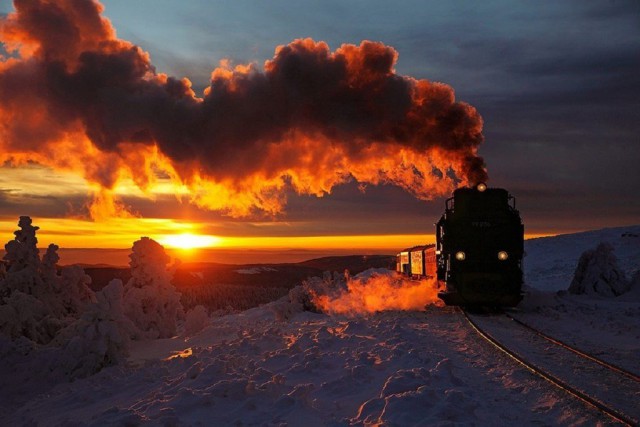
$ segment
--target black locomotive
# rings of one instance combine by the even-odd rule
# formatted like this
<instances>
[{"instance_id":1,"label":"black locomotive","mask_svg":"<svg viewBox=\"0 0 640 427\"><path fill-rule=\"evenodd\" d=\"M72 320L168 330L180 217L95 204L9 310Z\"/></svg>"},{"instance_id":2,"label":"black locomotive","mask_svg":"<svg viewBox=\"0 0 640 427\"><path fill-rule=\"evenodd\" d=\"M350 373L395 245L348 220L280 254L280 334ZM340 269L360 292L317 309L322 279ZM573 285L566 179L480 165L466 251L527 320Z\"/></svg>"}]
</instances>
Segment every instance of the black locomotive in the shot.
<instances>
[{"instance_id":1,"label":"black locomotive","mask_svg":"<svg viewBox=\"0 0 640 427\"><path fill-rule=\"evenodd\" d=\"M416 277L436 277L440 289L438 295L447 305L478 306L516 306L522 298L522 259L524 252L524 227L515 205L515 198L504 189L489 188L482 182L472 188L460 188L455 190L452 198L447 199L443 216L436 224L436 244L410 248L398 253L397 269L400 273Z\"/></svg>"}]
</instances>

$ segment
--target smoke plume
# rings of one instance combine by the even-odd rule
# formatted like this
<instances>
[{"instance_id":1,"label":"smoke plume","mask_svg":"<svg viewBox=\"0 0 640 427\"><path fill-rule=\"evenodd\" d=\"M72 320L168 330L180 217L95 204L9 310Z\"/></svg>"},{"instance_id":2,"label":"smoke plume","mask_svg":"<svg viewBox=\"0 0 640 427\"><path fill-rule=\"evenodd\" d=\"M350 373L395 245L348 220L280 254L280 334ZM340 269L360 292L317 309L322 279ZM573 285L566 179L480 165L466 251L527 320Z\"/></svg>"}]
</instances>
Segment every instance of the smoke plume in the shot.
<instances>
[{"instance_id":1,"label":"smoke plume","mask_svg":"<svg viewBox=\"0 0 640 427\"><path fill-rule=\"evenodd\" d=\"M404 276L387 271L381 272L374 272L370 274L362 274L352 278L347 278L343 286L327 291L328 286L312 286L312 303L324 313L346 315L360 315L374 313L378 311L393 310L424 310L426 305L443 305L442 301L438 299L435 279L412 280Z\"/></svg>"},{"instance_id":2,"label":"smoke plume","mask_svg":"<svg viewBox=\"0 0 640 427\"><path fill-rule=\"evenodd\" d=\"M101 16L102 6L95 0L14 0L15 12L0 20L0 39L9 55L0 58L0 162L19 164L30 161L80 174L95 187L93 216L123 213L110 191L120 180L131 177L142 190L150 190L158 176L169 176L176 184L188 186L192 203L240 217L257 210L275 214L283 209L287 187L301 194L325 195L335 186L353 180L363 184L394 184L423 199L449 193L454 186L486 180L484 162L476 153L482 141L482 120L473 106L455 101L453 89L446 85L399 75L393 70L399 53L379 42L363 41L359 46L346 44L332 52L326 43L303 38L276 48L274 57L262 64L233 65L224 60L211 74L211 82L201 97L195 94L188 79L157 73L148 54L128 41L118 39L110 22Z\"/></svg>"}]
</instances>

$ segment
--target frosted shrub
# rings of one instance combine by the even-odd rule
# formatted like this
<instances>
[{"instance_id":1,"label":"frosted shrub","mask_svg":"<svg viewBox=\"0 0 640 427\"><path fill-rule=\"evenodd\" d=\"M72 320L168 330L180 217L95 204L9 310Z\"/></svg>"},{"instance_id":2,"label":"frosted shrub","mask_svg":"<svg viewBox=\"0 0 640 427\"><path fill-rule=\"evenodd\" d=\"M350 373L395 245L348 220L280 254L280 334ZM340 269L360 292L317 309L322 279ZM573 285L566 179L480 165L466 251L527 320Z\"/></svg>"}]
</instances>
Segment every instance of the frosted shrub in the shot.
<instances>
[{"instance_id":1,"label":"frosted shrub","mask_svg":"<svg viewBox=\"0 0 640 427\"><path fill-rule=\"evenodd\" d=\"M276 320L281 321L289 320L297 313L304 311L319 313L323 312L313 301L317 295L336 294L346 289L346 283L349 276L347 271L343 274L333 272L325 271L322 277L311 277L303 281L302 285L296 286L289 291L286 299L284 298L271 306L271 308L275 315Z\"/></svg>"},{"instance_id":2,"label":"frosted shrub","mask_svg":"<svg viewBox=\"0 0 640 427\"><path fill-rule=\"evenodd\" d=\"M172 272L166 267L170 259L162 246L148 237L144 237L134 243L130 257L131 272L132 276L125 286L124 297L124 312L132 321L138 330L136 334L136 338L165 338L175 336L177 327L176 322L179 317L183 315L183 310L180 300L180 295L171 283Z\"/></svg>"},{"instance_id":3,"label":"frosted shrub","mask_svg":"<svg viewBox=\"0 0 640 427\"><path fill-rule=\"evenodd\" d=\"M581 255L568 291L573 294L594 294L604 296L617 296L629 291L630 284L626 279L624 272L618 267L617 260L615 256L613 246L608 243L604 242L599 244L595 250L587 250Z\"/></svg>"},{"instance_id":4,"label":"frosted shrub","mask_svg":"<svg viewBox=\"0 0 640 427\"><path fill-rule=\"evenodd\" d=\"M209 321L209 317L207 311L205 307L201 305L196 305L193 309L188 311L186 315L185 326L185 334L189 336L193 335L200 331L207 325Z\"/></svg>"},{"instance_id":5,"label":"frosted shrub","mask_svg":"<svg viewBox=\"0 0 640 427\"><path fill-rule=\"evenodd\" d=\"M9 297L5 297L0 305L0 332L12 339L16 339L23 336L31 340L41 344L48 343L55 335L61 327L61 323L52 313L50 308L44 302L33 296L20 291L13 291Z\"/></svg>"},{"instance_id":6,"label":"frosted shrub","mask_svg":"<svg viewBox=\"0 0 640 427\"><path fill-rule=\"evenodd\" d=\"M348 270L343 273L325 271L322 278L318 277L312 277L304 281L301 290L290 293L290 297L298 300L302 304L304 311L323 312L313 301L316 297L320 295L328 297L334 297L348 291L347 283L350 277Z\"/></svg>"},{"instance_id":7,"label":"frosted shrub","mask_svg":"<svg viewBox=\"0 0 640 427\"><path fill-rule=\"evenodd\" d=\"M58 282L60 286L60 294L61 300L64 310L68 313L82 313L86 309L87 305L96 301L96 295L89 286L91 283L91 277L87 275L81 267L77 266L70 266L62 269Z\"/></svg>"},{"instance_id":8,"label":"frosted shrub","mask_svg":"<svg viewBox=\"0 0 640 427\"><path fill-rule=\"evenodd\" d=\"M55 343L61 347L60 357L56 364L65 370L65 374L73 378L87 376L97 372L104 367L116 364L127 357L130 339L134 332L134 324L124 315L123 302L124 288L120 279L114 279L104 288L96 294L96 301L90 304L80 319L62 331L56 338Z\"/></svg>"}]
</instances>

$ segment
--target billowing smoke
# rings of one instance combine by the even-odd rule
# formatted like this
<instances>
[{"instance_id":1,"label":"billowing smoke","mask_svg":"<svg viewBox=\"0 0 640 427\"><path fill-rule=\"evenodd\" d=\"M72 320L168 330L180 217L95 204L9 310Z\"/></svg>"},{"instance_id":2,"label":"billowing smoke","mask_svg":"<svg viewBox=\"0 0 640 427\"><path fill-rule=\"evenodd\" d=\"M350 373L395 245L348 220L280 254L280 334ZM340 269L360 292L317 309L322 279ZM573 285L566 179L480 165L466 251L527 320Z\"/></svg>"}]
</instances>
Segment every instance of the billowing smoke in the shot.
<instances>
[{"instance_id":1,"label":"billowing smoke","mask_svg":"<svg viewBox=\"0 0 640 427\"><path fill-rule=\"evenodd\" d=\"M303 38L276 48L274 57L261 67L255 64L233 66L225 61L211 73L211 84L199 98L187 78L179 79L156 72L147 53L129 42L118 39L109 21L101 16L102 5L91 0L13 0L16 12L0 20L0 39L9 55L0 59L0 162L20 163L30 161L79 173L95 187L94 216L118 214L122 210L110 192L122 178L132 178L141 189L150 190L158 176L166 176L190 189L191 203L241 217L256 209L275 214L285 205L285 189L292 188L299 193L322 196L337 185L353 180L363 184L394 184L423 199L449 193L453 187L486 179L485 163L476 153L482 141L482 119L472 106L455 100L451 86L399 75L393 69L399 55L394 49L377 42L363 41L359 46L346 44L332 52L326 43Z\"/></svg>"},{"instance_id":2,"label":"billowing smoke","mask_svg":"<svg viewBox=\"0 0 640 427\"><path fill-rule=\"evenodd\" d=\"M424 310L427 305L443 305L442 301L438 299L435 279L412 280L406 277L385 269L377 270L369 270L354 277L348 277L342 280L336 277L322 280L318 278L308 280L307 285L310 290L312 302L323 313L346 315L350 316L368 314L388 310Z\"/></svg>"}]
</instances>

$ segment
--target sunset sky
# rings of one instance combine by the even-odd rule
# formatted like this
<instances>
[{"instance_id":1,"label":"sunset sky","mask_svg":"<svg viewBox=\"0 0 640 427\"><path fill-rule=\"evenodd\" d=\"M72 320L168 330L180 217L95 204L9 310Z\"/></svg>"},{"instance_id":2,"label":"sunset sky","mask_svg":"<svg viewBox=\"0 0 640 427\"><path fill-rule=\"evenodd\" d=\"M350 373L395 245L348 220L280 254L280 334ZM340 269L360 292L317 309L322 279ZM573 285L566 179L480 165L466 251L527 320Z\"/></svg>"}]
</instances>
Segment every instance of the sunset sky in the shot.
<instances>
[{"instance_id":1,"label":"sunset sky","mask_svg":"<svg viewBox=\"0 0 640 427\"><path fill-rule=\"evenodd\" d=\"M9 0L0 0L0 165L0 241L11 240L19 215L30 215L38 227L41 246L54 242L65 248L127 248L143 234L171 245L174 234L209 236L196 243L226 248L305 249L354 248L354 252L389 252L429 240L447 195L455 185L483 177L480 157L484 158L490 186L507 188L516 198L529 236L640 223L640 3L635 0L538 2L512 1L320 1L103 0L102 21L94 10L74 10L71 1L20 0L18 15Z\"/></svg>"}]
</instances>

